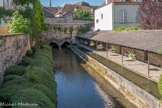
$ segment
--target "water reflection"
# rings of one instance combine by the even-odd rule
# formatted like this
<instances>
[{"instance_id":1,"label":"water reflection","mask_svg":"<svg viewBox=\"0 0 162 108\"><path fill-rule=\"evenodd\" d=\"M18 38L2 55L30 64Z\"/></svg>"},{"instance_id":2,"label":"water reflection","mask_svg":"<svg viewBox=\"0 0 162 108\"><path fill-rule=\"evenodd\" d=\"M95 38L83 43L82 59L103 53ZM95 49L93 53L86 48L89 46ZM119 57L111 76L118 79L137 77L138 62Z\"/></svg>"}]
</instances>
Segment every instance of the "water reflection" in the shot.
<instances>
[{"instance_id":1,"label":"water reflection","mask_svg":"<svg viewBox=\"0 0 162 108\"><path fill-rule=\"evenodd\" d=\"M124 108L120 103L114 100L115 99L108 95L107 95L91 76L89 75L87 71L84 70L80 64L78 59L76 55L70 51L65 49L65 50L58 51L60 50L54 50L54 57L56 73L55 72L55 77L57 84L57 90L58 100L57 107L60 108Z\"/></svg>"}]
</instances>

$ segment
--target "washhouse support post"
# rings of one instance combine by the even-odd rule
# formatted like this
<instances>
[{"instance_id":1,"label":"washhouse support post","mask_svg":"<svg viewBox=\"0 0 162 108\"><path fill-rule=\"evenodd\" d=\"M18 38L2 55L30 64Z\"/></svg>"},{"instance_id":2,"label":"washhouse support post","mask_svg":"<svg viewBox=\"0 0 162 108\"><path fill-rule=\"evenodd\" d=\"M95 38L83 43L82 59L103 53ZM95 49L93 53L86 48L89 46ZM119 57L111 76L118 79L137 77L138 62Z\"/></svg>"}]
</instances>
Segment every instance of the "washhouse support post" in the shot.
<instances>
[{"instance_id":1,"label":"washhouse support post","mask_svg":"<svg viewBox=\"0 0 162 108\"><path fill-rule=\"evenodd\" d=\"M106 63L107 65L108 55L108 44L106 42Z\"/></svg>"},{"instance_id":2,"label":"washhouse support post","mask_svg":"<svg viewBox=\"0 0 162 108\"><path fill-rule=\"evenodd\" d=\"M122 59L122 66L124 62L123 53L123 47L121 47Z\"/></svg>"},{"instance_id":3,"label":"washhouse support post","mask_svg":"<svg viewBox=\"0 0 162 108\"><path fill-rule=\"evenodd\" d=\"M148 79L150 75L150 54L148 52Z\"/></svg>"},{"instance_id":4,"label":"washhouse support post","mask_svg":"<svg viewBox=\"0 0 162 108\"><path fill-rule=\"evenodd\" d=\"M97 56L98 52L97 54L98 48L98 42L96 40L96 60L98 57L97 58L98 54Z\"/></svg>"}]
</instances>

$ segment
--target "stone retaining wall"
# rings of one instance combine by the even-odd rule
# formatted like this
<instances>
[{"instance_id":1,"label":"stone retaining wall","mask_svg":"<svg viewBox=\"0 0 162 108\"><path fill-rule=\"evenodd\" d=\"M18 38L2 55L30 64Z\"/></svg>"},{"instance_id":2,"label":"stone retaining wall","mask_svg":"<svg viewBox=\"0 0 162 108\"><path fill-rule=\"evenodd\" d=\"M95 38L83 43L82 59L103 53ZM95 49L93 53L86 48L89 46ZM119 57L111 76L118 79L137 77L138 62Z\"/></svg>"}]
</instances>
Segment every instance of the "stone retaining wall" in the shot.
<instances>
[{"instance_id":1,"label":"stone retaining wall","mask_svg":"<svg viewBox=\"0 0 162 108\"><path fill-rule=\"evenodd\" d=\"M83 59L87 62L86 63L94 69L104 78L114 87L122 93L128 100L134 104L139 108L161 108L161 105L159 100L155 97L150 94L146 91L137 86L133 83L129 81L115 72L101 64L101 63L97 61L91 57L87 55L83 52L76 48L74 48L73 51Z\"/></svg>"},{"instance_id":2,"label":"stone retaining wall","mask_svg":"<svg viewBox=\"0 0 162 108\"><path fill-rule=\"evenodd\" d=\"M0 84L2 83L5 69L16 64L20 63L21 60L24 55L25 55L26 51L30 49L30 39L28 35L24 34L11 34L9 35L4 35L2 40L1 38L0 41L0 73L1 71L0 78Z\"/></svg>"}]
</instances>

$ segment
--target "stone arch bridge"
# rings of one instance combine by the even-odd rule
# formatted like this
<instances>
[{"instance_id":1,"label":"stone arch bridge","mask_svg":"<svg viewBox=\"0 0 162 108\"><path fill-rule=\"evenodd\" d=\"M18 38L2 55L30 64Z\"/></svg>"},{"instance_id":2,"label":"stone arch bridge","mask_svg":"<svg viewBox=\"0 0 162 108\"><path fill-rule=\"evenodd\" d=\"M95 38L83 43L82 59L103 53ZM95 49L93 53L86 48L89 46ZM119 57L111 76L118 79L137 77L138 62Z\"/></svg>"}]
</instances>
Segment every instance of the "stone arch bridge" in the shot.
<instances>
[{"instance_id":1,"label":"stone arch bridge","mask_svg":"<svg viewBox=\"0 0 162 108\"><path fill-rule=\"evenodd\" d=\"M57 48L61 49L61 47L65 42L69 42L69 43L73 41L75 36L77 35L77 32L80 27L81 26L85 26L88 24L50 24L46 25L46 29L48 30L42 32L41 41L42 43L46 43L51 44L49 43L54 43L59 47ZM72 33L70 32L71 30L72 32Z\"/></svg>"}]
</instances>

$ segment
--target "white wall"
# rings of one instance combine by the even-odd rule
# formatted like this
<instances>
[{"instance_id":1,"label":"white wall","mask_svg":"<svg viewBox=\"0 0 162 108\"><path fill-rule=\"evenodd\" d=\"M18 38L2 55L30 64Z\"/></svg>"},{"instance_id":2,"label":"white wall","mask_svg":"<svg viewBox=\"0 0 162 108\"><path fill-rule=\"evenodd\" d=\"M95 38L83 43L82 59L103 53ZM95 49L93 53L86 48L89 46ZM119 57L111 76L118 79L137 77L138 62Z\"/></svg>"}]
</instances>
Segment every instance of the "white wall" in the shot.
<instances>
[{"instance_id":1,"label":"white wall","mask_svg":"<svg viewBox=\"0 0 162 108\"><path fill-rule=\"evenodd\" d=\"M3 0L0 0L0 7L4 6L3 5Z\"/></svg>"},{"instance_id":2,"label":"white wall","mask_svg":"<svg viewBox=\"0 0 162 108\"><path fill-rule=\"evenodd\" d=\"M100 29L101 30L112 30L113 28L113 4L109 4L109 5L103 7L99 9L95 10L95 31L96 30ZM101 19L101 14L103 14L103 19ZM96 21L99 20L98 24Z\"/></svg>"},{"instance_id":3,"label":"white wall","mask_svg":"<svg viewBox=\"0 0 162 108\"><path fill-rule=\"evenodd\" d=\"M8 3L7 0L1 0L0 0L0 4L1 8L3 5L6 6L15 6L15 5L12 0L8 0ZM2 2L4 1L4 3Z\"/></svg>"},{"instance_id":4,"label":"white wall","mask_svg":"<svg viewBox=\"0 0 162 108\"><path fill-rule=\"evenodd\" d=\"M137 15L136 17L139 5L137 4L131 5L133 4L120 4L122 5L118 4L114 4L114 28L124 26L125 27L138 26L139 25L139 21L138 23L136 19L137 17ZM121 23L121 12L120 14L121 10L125 10L127 14L126 17L127 15L126 19L126 23Z\"/></svg>"}]
</instances>

